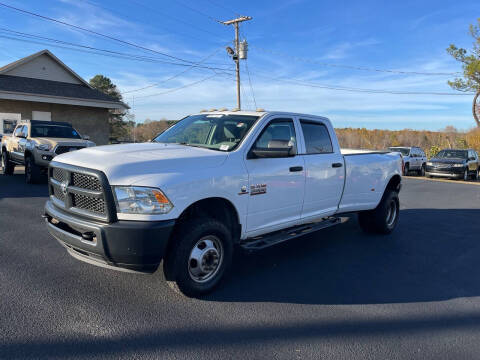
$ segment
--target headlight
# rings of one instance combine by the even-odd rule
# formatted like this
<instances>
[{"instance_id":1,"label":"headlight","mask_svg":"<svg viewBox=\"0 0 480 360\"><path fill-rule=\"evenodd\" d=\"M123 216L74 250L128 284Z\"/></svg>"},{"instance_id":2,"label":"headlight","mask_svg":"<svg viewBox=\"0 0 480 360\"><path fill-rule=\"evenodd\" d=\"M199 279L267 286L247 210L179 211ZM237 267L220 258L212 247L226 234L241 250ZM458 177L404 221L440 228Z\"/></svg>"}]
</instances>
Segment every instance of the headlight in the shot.
<instances>
[{"instance_id":1,"label":"headlight","mask_svg":"<svg viewBox=\"0 0 480 360\"><path fill-rule=\"evenodd\" d=\"M136 214L144 214L148 215L153 214L166 214L173 208L173 204L169 200L163 193L163 192L156 188L129 186L113 186L116 202L117 212L121 213Z\"/></svg>"},{"instance_id":2,"label":"headlight","mask_svg":"<svg viewBox=\"0 0 480 360\"><path fill-rule=\"evenodd\" d=\"M48 144L36 144L35 146L38 150L45 151L49 151L51 150L51 146Z\"/></svg>"},{"instance_id":3,"label":"headlight","mask_svg":"<svg viewBox=\"0 0 480 360\"><path fill-rule=\"evenodd\" d=\"M456 163L458 164L453 164L453 167L463 167L466 165L464 164L460 164Z\"/></svg>"},{"instance_id":4,"label":"headlight","mask_svg":"<svg viewBox=\"0 0 480 360\"><path fill-rule=\"evenodd\" d=\"M431 162L426 162L427 167L428 166L432 166L434 164Z\"/></svg>"}]
</instances>

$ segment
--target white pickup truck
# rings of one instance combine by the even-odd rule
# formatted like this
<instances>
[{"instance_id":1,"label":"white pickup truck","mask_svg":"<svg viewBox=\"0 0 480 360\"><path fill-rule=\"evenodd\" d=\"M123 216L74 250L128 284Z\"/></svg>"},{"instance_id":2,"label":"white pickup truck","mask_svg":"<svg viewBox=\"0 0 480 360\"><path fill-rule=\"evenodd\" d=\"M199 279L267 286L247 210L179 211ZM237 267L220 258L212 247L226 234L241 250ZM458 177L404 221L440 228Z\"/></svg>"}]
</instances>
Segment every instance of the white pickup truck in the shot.
<instances>
[{"instance_id":1,"label":"white pickup truck","mask_svg":"<svg viewBox=\"0 0 480 360\"><path fill-rule=\"evenodd\" d=\"M231 262L234 248L241 247L248 250L258 250L342 222L341 214L357 212L360 225L367 232L389 234L395 227L399 217L399 193L401 185L402 159L398 153L340 150L334 130L329 120L323 117L283 112L266 112L227 111L202 113L186 117L148 143L104 146L85 149L57 156L49 166L49 184L50 196L45 207L45 220L49 231L75 258L94 264L119 270L149 273L155 272L162 260L166 278L188 296L198 296L212 290L224 276Z\"/></svg>"}]
</instances>

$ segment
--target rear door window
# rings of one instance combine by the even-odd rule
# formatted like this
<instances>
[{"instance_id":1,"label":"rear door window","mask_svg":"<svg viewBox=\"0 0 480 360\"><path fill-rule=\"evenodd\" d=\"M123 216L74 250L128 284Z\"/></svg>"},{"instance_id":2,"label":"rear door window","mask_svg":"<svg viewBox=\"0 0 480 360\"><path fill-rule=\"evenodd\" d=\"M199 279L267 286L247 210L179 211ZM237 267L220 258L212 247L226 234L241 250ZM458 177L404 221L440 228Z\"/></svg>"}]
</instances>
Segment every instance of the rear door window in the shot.
<instances>
[{"instance_id":1,"label":"rear door window","mask_svg":"<svg viewBox=\"0 0 480 360\"><path fill-rule=\"evenodd\" d=\"M315 122L304 120L300 120L301 125L305 141L306 153L309 154L318 154L333 153L333 148L330 136L327 127L323 124Z\"/></svg>"}]
</instances>

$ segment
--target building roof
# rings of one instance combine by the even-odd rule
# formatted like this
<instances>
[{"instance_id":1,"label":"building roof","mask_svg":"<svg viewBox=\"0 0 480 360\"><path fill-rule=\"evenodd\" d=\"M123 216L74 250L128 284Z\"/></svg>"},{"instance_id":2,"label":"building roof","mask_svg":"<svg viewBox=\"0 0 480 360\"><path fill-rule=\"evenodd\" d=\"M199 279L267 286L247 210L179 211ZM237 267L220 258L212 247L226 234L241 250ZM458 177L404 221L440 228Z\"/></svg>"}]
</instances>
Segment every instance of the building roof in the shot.
<instances>
[{"instance_id":1,"label":"building roof","mask_svg":"<svg viewBox=\"0 0 480 360\"><path fill-rule=\"evenodd\" d=\"M109 96L91 87L90 84L83 79L46 49L36 53L6 65L0 68L0 99L6 99L67 104L82 106L87 106L122 109L129 109L128 105ZM50 79L53 72L49 73L49 67L55 67L57 78L54 80Z\"/></svg>"},{"instance_id":2,"label":"building roof","mask_svg":"<svg viewBox=\"0 0 480 360\"><path fill-rule=\"evenodd\" d=\"M29 62L30 62L43 55L47 56L57 63L67 72L79 81L88 87L91 87L90 84L77 74L52 53L49 50L45 49L38 52L8 64L0 68L0 74L5 74Z\"/></svg>"},{"instance_id":3,"label":"building roof","mask_svg":"<svg viewBox=\"0 0 480 360\"><path fill-rule=\"evenodd\" d=\"M109 101L115 102L116 100L109 96L95 89L83 85L54 81L6 75L0 75L0 90L2 91L26 93L31 94L46 95L94 100Z\"/></svg>"}]
</instances>

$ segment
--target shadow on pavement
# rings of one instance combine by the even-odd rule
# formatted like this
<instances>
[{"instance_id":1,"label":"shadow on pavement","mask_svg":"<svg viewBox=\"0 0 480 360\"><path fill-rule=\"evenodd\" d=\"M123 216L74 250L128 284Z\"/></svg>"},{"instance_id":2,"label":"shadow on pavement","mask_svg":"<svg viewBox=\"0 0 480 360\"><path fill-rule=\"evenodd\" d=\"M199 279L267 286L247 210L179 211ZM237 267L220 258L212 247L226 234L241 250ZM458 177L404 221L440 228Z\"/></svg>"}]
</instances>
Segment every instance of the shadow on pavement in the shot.
<instances>
[{"instance_id":1,"label":"shadow on pavement","mask_svg":"<svg viewBox=\"0 0 480 360\"><path fill-rule=\"evenodd\" d=\"M10 359L67 358L82 356L88 357L106 355L126 355L131 352L137 357L140 353L151 352L163 353L171 355L173 350L188 352L194 350L205 352L210 352L218 356L218 351L228 347L246 345L265 345L273 342L302 341L320 339L328 339L375 336L430 335L444 331L471 331L480 329L480 315L474 313L437 316L433 317L420 317L401 319L392 319L345 321L302 322L280 326L265 325L257 326L237 326L229 328L215 327L183 330L153 331L145 333L129 334L112 338L92 337L81 335L73 339L69 338L58 340L35 340L27 342L15 342L4 345L0 344L0 351Z\"/></svg>"},{"instance_id":2,"label":"shadow on pavement","mask_svg":"<svg viewBox=\"0 0 480 360\"><path fill-rule=\"evenodd\" d=\"M25 184L25 178L24 174L15 173L14 175L8 176L0 174L0 199L7 198L18 198L41 197L48 197L47 176L44 177L42 182L38 184Z\"/></svg>"},{"instance_id":3,"label":"shadow on pavement","mask_svg":"<svg viewBox=\"0 0 480 360\"><path fill-rule=\"evenodd\" d=\"M231 275L224 285L203 300L238 302L270 302L316 304L365 304L437 301L461 297L480 296L480 268L477 263L480 256L480 243L478 239L480 210L454 209L443 210L435 209L411 209L401 211L401 219L395 232L389 236L366 235L360 231L355 216L346 224L327 229L250 255L240 253L235 257Z\"/></svg>"}]
</instances>

